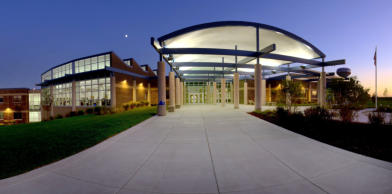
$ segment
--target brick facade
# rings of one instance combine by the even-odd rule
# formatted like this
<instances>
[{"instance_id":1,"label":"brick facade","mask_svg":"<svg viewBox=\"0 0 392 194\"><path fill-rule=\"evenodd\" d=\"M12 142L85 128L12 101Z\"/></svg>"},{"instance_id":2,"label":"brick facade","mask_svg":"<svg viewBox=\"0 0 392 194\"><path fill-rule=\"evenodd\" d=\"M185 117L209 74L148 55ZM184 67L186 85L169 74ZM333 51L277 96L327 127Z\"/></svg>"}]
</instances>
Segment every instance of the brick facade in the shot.
<instances>
[{"instance_id":1,"label":"brick facade","mask_svg":"<svg viewBox=\"0 0 392 194\"><path fill-rule=\"evenodd\" d=\"M29 119L29 89L27 88L16 88L14 89L0 89L0 98L2 99L0 103L0 111L3 115L3 119L0 119L0 124L11 124L28 123ZM21 116L20 120L13 118L16 116Z\"/></svg>"}]
</instances>

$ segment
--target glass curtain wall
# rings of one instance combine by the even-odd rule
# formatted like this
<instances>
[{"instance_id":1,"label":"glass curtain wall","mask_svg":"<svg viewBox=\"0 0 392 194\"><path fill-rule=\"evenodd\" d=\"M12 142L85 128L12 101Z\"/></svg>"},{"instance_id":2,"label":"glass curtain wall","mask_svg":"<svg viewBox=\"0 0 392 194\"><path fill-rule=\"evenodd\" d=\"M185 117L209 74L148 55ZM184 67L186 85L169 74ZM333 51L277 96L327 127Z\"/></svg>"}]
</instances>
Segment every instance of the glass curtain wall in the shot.
<instances>
[{"instance_id":1,"label":"glass curtain wall","mask_svg":"<svg viewBox=\"0 0 392 194\"><path fill-rule=\"evenodd\" d=\"M97 56L79 60L75 61L75 73L79 73L97 70L100 69L104 69L106 65L107 66L110 66L110 54L106 54L106 55Z\"/></svg>"},{"instance_id":2,"label":"glass curtain wall","mask_svg":"<svg viewBox=\"0 0 392 194\"><path fill-rule=\"evenodd\" d=\"M72 106L72 83L65 83L63 84L54 85L53 87L53 102L55 106Z\"/></svg>"},{"instance_id":3,"label":"glass curtain wall","mask_svg":"<svg viewBox=\"0 0 392 194\"><path fill-rule=\"evenodd\" d=\"M76 84L76 106L107 106L111 104L111 94L110 77L103 77L105 78L100 78L88 80L78 81Z\"/></svg>"},{"instance_id":4,"label":"glass curtain wall","mask_svg":"<svg viewBox=\"0 0 392 194\"><path fill-rule=\"evenodd\" d=\"M40 108L41 102L41 98L40 93L29 93L29 122L40 122L41 120L41 106Z\"/></svg>"}]
</instances>

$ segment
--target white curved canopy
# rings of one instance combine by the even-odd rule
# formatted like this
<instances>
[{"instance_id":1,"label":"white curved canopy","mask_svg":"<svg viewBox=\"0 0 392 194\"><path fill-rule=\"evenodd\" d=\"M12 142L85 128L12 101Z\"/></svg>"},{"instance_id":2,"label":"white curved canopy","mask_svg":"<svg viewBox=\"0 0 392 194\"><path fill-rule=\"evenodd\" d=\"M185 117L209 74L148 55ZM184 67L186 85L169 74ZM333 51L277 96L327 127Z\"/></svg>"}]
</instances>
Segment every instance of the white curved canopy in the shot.
<instances>
[{"instance_id":1,"label":"white curved canopy","mask_svg":"<svg viewBox=\"0 0 392 194\"><path fill-rule=\"evenodd\" d=\"M216 22L197 25L175 31L152 41L153 45L157 50L172 66L176 67L177 72L189 78L193 75L221 76L228 71L235 71L253 74L253 67L248 65L253 65L257 63L257 58L259 58L259 62L266 70L277 70L285 64L298 63L302 63L307 64L301 68L310 68L319 67L323 63L314 59L325 58L325 54L308 42L301 38L287 31L271 26L257 23L236 21L229 21L225 22ZM269 46L274 46L272 52L267 53L263 53L262 49ZM210 71L222 71L214 73Z\"/></svg>"}]
</instances>

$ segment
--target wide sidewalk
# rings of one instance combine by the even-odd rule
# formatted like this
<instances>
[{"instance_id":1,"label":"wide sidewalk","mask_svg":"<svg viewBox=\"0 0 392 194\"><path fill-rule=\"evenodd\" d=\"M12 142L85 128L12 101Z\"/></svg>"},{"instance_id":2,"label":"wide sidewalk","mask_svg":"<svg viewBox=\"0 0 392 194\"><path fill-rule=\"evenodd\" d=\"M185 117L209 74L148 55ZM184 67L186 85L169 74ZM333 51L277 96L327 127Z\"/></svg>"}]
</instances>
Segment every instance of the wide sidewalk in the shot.
<instances>
[{"instance_id":1,"label":"wide sidewalk","mask_svg":"<svg viewBox=\"0 0 392 194\"><path fill-rule=\"evenodd\" d=\"M24 174L0 181L0 194L11 193L116 193L237 193L346 193L392 193L392 163L384 162L349 152L315 141L249 115L245 112L252 110L252 106L241 106L240 110L234 110L232 105L228 105L224 108L219 105L188 105L165 117L154 117L81 153Z\"/></svg>"}]
</instances>

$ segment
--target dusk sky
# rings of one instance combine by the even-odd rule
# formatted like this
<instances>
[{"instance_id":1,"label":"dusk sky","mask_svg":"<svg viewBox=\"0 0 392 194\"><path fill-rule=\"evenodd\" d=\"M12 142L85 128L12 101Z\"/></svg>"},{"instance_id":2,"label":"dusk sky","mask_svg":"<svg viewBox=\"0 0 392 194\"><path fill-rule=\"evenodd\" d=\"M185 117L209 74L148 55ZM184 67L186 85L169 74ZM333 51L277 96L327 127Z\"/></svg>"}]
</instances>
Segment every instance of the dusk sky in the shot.
<instances>
[{"instance_id":1,"label":"dusk sky","mask_svg":"<svg viewBox=\"0 0 392 194\"><path fill-rule=\"evenodd\" d=\"M385 88L388 88L390 97L392 93L392 0L380 1L268 1L211 1L170 1L82 1L61 1L15 1L0 1L0 22L1 26L0 35L0 88L21 87L33 88L40 80L41 73L54 66L76 58L108 51L113 51L122 58L134 57L139 64L149 64L154 69L159 57L150 44L150 37L158 37L179 29L193 25L207 22L231 20L256 22L270 25L287 30L303 38L313 44L327 55L326 60L346 59L347 67L351 68L353 75L357 76L365 87L374 89L374 71L373 58L375 47L378 46L379 96L383 94ZM335 71L338 67L327 68L327 71ZM128 33L128 38L123 37Z\"/></svg>"}]
</instances>

